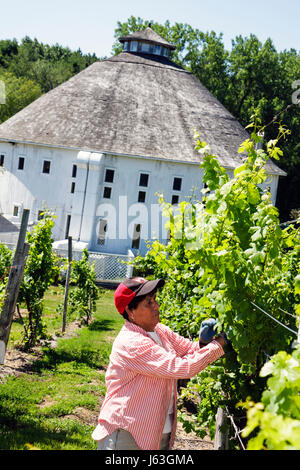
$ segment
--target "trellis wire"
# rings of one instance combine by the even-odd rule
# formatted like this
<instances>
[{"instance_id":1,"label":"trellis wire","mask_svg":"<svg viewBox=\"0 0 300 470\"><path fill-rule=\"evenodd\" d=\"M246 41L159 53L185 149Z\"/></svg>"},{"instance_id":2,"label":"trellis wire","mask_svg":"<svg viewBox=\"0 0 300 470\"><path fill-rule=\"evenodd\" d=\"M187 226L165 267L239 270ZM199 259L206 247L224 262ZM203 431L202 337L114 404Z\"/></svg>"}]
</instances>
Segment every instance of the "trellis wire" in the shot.
<instances>
[{"instance_id":1,"label":"trellis wire","mask_svg":"<svg viewBox=\"0 0 300 470\"><path fill-rule=\"evenodd\" d=\"M285 325L281 322L275 318L270 314L254 303L255 302L250 301L250 302L253 306L257 308L274 321L281 325L283 327L291 332L297 336L298 336L298 333L287 326Z\"/></svg>"},{"instance_id":2,"label":"trellis wire","mask_svg":"<svg viewBox=\"0 0 300 470\"><path fill-rule=\"evenodd\" d=\"M277 308L282 311L284 313L292 317L297 319L297 316L288 312L284 310L279 307Z\"/></svg>"},{"instance_id":3,"label":"trellis wire","mask_svg":"<svg viewBox=\"0 0 300 470\"><path fill-rule=\"evenodd\" d=\"M235 432L235 436L239 441L240 444L242 448L242 450L246 450L246 449L242 440L240 436L240 433L243 432L239 430L236 425L233 418L230 414L226 405L225 409L227 416L230 420Z\"/></svg>"}]
</instances>

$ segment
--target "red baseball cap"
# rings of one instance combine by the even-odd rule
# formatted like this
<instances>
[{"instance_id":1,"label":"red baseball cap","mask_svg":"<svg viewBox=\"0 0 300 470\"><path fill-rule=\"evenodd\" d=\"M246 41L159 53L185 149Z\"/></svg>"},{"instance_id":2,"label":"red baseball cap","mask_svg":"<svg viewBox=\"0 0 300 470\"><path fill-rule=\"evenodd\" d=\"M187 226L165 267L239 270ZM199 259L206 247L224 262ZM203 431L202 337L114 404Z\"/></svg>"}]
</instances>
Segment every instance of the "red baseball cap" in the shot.
<instances>
[{"instance_id":1,"label":"red baseball cap","mask_svg":"<svg viewBox=\"0 0 300 470\"><path fill-rule=\"evenodd\" d=\"M164 286L165 282L163 279L147 280L141 277L136 277L127 279L121 283L120 283L115 292L114 297L115 305L119 313L122 314L124 313L125 309L133 299L133 298L149 294L156 289Z\"/></svg>"}]
</instances>

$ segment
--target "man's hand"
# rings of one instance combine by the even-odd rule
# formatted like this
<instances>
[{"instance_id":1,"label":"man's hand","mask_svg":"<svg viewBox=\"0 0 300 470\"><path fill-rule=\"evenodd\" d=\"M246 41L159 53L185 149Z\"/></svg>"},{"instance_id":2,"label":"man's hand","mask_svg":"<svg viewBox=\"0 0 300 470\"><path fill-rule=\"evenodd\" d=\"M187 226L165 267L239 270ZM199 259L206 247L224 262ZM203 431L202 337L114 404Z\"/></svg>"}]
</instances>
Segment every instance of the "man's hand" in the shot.
<instances>
[{"instance_id":1,"label":"man's hand","mask_svg":"<svg viewBox=\"0 0 300 470\"><path fill-rule=\"evenodd\" d=\"M215 339L222 347L226 345L228 342L228 341L222 333L218 335Z\"/></svg>"},{"instance_id":2,"label":"man's hand","mask_svg":"<svg viewBox=\"0 0 300 470\"><path fill-rule=\"evenodd\" d=\"M212 341L214 337L217 333L216 327L217 320L210 318L210 319L203 321L200 328L199 341L199 343L200 347L201 347L207 344Z\"/></svg>"}]
</instances>

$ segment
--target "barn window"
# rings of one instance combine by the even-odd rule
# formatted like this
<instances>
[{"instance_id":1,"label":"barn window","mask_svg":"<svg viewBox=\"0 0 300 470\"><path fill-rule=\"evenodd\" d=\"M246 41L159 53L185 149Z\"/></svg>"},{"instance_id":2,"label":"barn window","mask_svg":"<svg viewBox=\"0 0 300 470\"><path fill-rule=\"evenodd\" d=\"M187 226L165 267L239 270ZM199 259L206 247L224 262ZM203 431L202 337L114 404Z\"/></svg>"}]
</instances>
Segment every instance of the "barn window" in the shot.
<instances>
[{"instance_id":1,"label":"barn window","mask_svg":"<svg viewBox=\"0 0 300 470\"><path fill-rule=\"evenodd\" d=\"M13 215L14 217L18 217L19 213L19 206L17 205L15 205L13 209Z\"/></svg>"},{"instance_id":2,"label":"barn window","mask_svg":"<svg viewBox=\"0 0 300 470\"><path fill-rule=\"evenodd\" d=\"M179 196L177 195L173 195L172 198L172 205L174 205L178 204L179 200Z\"/></svg>"},{"instance_id":3,"label":"barn window","mask_svg":"<svg viewBox=\"0 0 300 470\"><path fill-rule=\"evenodd\" d=\"M146 192L144 191L139 191L138 196L138 202L140 203L144 203L146 198Z\"/></svg>"},{"instance_id":4,"label":"barn window","mask_svg":"<svg viewBox=\"0 0 300 470\"><path fill-rule=\"evenodd\" d=\"M181 191L182 179L183 178L175 177L173 181L173 190L180 191Z\"/></svg>"},{"instance_id":5,"label":"barn window","mask_svg":"<svg viewBox=\"0 0 300 470\"><path fill-rule=\"evenodd\" d=\"M0 167L3 167L4 166L4 162L5 156L6 155L2 154L0 156Z\"/></svg>"},{"instance_id":6,"label":"barn window","mask_svg":"<svg viewBox=\"0 0 300 470\"><path fill-rule=\"evenodd\" d=\"M45 174L49 174L50 172L50 170L51 162L47 160L44 160L43 165L43 173Z\"/></svg>"},{"instance_id":7,"label":"barn window","mask_svg":"<svg viewBox=\"0 0 300 470\"><path fill-rule=\"evenodd\" d=\"M139 249L140 244L141 228L141 224L135 224L134 227L132 242L132 248L135 249Z\"/></svg>"},{"instance_id":8,"label":"barn window","mask_svg":"<svg viewBox=\"0 0 300 470\"><path fill-rule=\"evenodd\" d=\"M77 165L74 164L72 170L72 177L75 178L76 178L77 174Z\"/></svg>"},{"instance_id":9,"label":"barn window","mask_svg":"<svg viewBox=\"0 0 300 470\"><path fill-rule=\"evenodd\" d=\"M39 210L38 213L37 219L38 221L43 219L44 218L45 210Z\"/></svg>"},{"instance_id":10,"label":"barn window","mask_svg":"<svg viewBox=\"0 0 300 470\"><path fill-rule=\"evenodd\" d=\"M98 243L99 245L103 245L105 244L105 240L107 229L107 220L103 219L101 219L100 222L98 236Z\"/></svg>"},{"instance_id":11,"label":"barn window","mask_svg":"<svg viewBox=\"0 0 300 470\"><path fill-rule=\"evenodd\" d=\"M21 170L25 169L24 168L24 166L25 158L24 157L19 157L18 165L18 169Z\"/></svg>"},{"instance_id":12,"label":"barn window","mask_svg":"<svg viewBox=\"0 0 300 470\"><path fill-rule=\"evenodd\" d=\"M72 182L71 187L71 193L73 194L75 191L75 182Z\"/></svg>"},{"instance_id":13,"label":"barn window","mask_svg":"<svg viewBox=\"0 0 300 470\"><path fill-rule=\"evenodd\" d=\"M149 174L143 173L141 173L140 176L139 182L139 186L147 187L148 185L149 178Z\"/></svg>"},{"instance_id":14,"label":"barn window","mask_svg":"<svg viewBox=\"0 0 300 470\"><path fill-rule=\"evenodd\" d=\"M111 192L112 188L110 187L104 187L103 198L105 198L110 199L111 197Z\"/></svg>"},{"instance_id":15,"label":"barn window","mask_svg":"<svg viewBox=\"0 0 300 470\"><path fill-rule=\"evenodd\" d=\"M105 176L105 182L112 183L113 183L114 179L114 172L115 174L114 170L110 169L106 169Z\"/></svg>"}]
</instances>

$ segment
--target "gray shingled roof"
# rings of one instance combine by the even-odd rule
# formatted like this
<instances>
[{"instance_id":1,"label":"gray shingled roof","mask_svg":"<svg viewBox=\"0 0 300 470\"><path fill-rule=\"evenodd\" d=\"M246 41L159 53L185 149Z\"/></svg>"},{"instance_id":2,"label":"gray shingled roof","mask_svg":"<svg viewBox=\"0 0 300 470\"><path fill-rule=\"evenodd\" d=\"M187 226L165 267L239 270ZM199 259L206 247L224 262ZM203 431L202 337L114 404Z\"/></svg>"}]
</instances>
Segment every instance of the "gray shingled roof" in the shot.
<instances>
[{"instance_id":1,"label":"gray shingled roof","mask_svg":"<svg viewBox=\"0 0 300 470\"><path fill-rule=\"evenodd\" d=\"M18 233L19 231L18 227L1 215L0 216L0 233Z\"/></svg>"},{"instance_id":2,"label":"gray shingled roof","mask_svg":"<svg viewBox=\"0 0 300 470\"><path fill-rule=\"evenodd\" d=\"M118 55L93 64L66 82L42 96L0 126L0 140L33 143L56 147L63 147L107 153L147 157L166 160L195 163L200 162L201 157L194 149L193 135L195 129L199 131L202 140L208 142L212 150L218 157L222 165L228 168L234 168L240 165L241 157L236 153L239 146L249 135L238 122L220 103L193 75L167 59L155 56L122 52ZM270 161L269 170L272 174L282 175L286 174Z\"/></svg>"},{"instance_id":3,"label":"gray shingled roof","mask_svg":"<svg viewBox=\"0 0 300 470\"><path fill-rule=\"evenodd\" d=\"M1 215L0 216L0 243L16 245L19 235L19 228L5 218Z\"/></svg>"}]
</instances>

